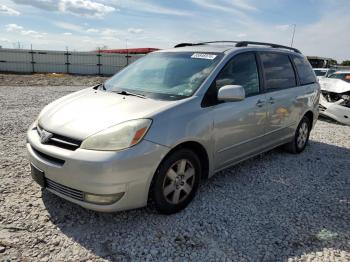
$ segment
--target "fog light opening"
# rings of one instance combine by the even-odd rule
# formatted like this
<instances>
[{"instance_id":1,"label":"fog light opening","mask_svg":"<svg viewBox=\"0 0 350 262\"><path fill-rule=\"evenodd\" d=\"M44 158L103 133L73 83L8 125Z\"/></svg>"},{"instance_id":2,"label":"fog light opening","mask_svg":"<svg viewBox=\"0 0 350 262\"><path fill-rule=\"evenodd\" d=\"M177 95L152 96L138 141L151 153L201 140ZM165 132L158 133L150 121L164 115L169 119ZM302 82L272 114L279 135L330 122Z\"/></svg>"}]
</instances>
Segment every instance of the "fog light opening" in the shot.
<instances>
[{"instance_id":1,"label":"fog light opening","mask_svg":"<svg viewBox=\"0 0 350 262\"><path fill-rule=\"evenodd\" d=\"M95 194L87 193L84 194L84 200L87 202L95 204L105 205L112 204L118 201L122 198L125 193L126 192L121 192L119 193L107 195L99 195Z\"/></svg>"}]
</instances>

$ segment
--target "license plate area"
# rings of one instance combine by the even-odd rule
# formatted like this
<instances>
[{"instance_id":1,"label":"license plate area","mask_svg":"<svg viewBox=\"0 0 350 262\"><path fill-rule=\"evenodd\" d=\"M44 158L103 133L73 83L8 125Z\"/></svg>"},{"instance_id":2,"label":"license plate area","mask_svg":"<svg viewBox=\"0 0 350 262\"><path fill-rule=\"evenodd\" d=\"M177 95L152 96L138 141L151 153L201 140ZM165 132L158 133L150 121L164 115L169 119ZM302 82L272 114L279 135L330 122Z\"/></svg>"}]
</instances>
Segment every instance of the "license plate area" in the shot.
<instances>
[{"instance_id":1,"label":"license plate area","mask_svg":"<svg viewBox=\"0 0 350 262\"><path fill-rule=\"evenodd\" d=\"M37 182L40 186L44 188L46 186L45 181L45 176L44 172L36 167L32 164L30 164L31 168L31 175L34 181Z\"/></svg>"}]
</instances>

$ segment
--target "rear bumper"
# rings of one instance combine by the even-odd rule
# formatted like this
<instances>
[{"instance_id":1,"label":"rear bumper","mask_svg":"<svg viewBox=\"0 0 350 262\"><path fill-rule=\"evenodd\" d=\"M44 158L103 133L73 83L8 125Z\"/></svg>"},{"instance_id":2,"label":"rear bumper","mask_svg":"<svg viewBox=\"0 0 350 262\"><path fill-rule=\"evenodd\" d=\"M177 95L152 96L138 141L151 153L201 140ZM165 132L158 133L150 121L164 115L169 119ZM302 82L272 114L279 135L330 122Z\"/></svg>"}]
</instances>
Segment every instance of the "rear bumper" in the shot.
<instances>
[{"instance_id":1,"label":"rear bumper","mask_svg":"<svg viewBox=\"0 0 350 262\"><path fill-rule=\"evenodd\" d=\"M112 204L104 205L95 204L75 199L56 190L48 189L51 192L67 200L89 209L106 212L130 209L145 206L147 202L149 187L153 176L159 164L168 151L167 147L163 146L144 140L137 145L128 149L115 152L86 150L78 148L77 150L73 151L50 145L41 144L36 130L30 129L27 135L27 149L30 162L45 173L46 178L58 184L71 189L93 194L106 195L114 194L124 192L123 197L118 201Z\"/></svg>"}]
</instances>

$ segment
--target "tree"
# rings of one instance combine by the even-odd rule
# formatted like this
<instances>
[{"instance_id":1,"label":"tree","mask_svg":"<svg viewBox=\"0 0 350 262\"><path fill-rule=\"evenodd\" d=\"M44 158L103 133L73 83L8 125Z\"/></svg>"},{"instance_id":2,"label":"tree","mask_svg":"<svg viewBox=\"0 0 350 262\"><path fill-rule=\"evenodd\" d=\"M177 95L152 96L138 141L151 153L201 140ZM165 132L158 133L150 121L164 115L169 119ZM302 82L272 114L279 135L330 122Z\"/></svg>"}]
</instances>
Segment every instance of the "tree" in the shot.
<instances>
[{"instance_id":1,"label":"tree","mask_svg":"<svg viewBox=\"0 0 350 262\"><path fill-rule=\"evenodd\" d=\"M330 64L331 66L336 65L338 64L337 60L332 59L330 62Z\"/></svg>"},{"instance_id":2,"label":"tree","mask_svg":"<svg viewBox=\"0 0 350 262\"><path fill-rule=\"evenodd\" d=\"M108 46L106 45L100 45L102 46L98 46L97 45L96 50L100 50L98 49L103 50L107 50L108 48Z\"/></svg>"},{"instance_id":3,"label":"tree","mask_svg":"<svg viewBox=\"0 0 350 262\"><path fill-rule=\"evenodd\" d=\"M344 66L350 66L350 60L347 60L343 61L341 65Z\"/></svg>"}]
</instances>

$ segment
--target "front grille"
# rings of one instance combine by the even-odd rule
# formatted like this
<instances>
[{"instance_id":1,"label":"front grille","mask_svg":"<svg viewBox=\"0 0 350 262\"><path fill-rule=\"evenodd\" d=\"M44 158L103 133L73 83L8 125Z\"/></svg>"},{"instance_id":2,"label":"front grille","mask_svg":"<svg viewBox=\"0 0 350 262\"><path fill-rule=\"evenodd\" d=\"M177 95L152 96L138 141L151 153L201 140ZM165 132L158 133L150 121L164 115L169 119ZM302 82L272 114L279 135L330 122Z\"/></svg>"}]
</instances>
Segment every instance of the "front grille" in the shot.
<instances>
[{"instance_id":1,"label":"front grille","mask_svg":"<svg viewBox=\"0 0 350 262\"><path fill-rule=\"evenodd\" d=\"M66 161L55 157L53 157L51 156L39 151L33 147L32 146L32 150L39 156L45 160L49 162L52 162L58 165L62 166L65 162Z\"/></svg>"},{"instance_id":2,"label":"front grille","mask_svg":"<svg viewBox=\"0 0 350 262\"><path fill-rule=\"evenodd\" d=\"M74 151L75 150L81 146L82 141L74 139L60 135L52 133L52 135L46 143L44 144L56 146L62 148ZM37 128L38 135L40 136L41 133L44 129L38 125Z\"/></svg>"},{"instance_id":3,"label":"front grille","mask_svg":"<svg viewBox=\"0 0 350 262\"><path fill-rule=\"evenodd\" d=\"M69 150L73 150L73 151L80 147L81 143L81 141L76 140L66 137L55 134L54 134L52 138L51 137L48 143L48 144L57 146L58 147L64 148Z\"/></svg>"},{"instance_id":4,"label":"front grille","mask_svg":"<svg viewBox=\"0 0 350 262\"><path fill-rule=\"evenodd\" d=\"M47 178L46 179L46 186L47 188L52 190L61 194L69 197L80 201L84 201L84 194L83 192L79 190L73 189L69 187L62 185Z\"/></svg>"}]
</instances>

